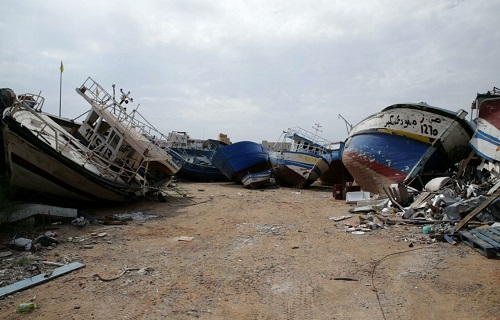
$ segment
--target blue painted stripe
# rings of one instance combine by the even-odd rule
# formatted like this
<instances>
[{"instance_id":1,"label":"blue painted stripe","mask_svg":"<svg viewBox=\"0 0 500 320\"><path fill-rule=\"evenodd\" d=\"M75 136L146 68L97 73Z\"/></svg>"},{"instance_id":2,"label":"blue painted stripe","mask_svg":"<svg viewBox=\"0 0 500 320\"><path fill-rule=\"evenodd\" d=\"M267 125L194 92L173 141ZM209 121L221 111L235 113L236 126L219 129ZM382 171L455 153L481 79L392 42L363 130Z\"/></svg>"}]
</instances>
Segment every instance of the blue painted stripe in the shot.
<instances>
[{"instance_id":1,"label":"blue painted stripe","mask_svg":"<svg viewBox=\"0 0 500 320\"><path fill-rule=\"evenodd\" d=\"M271 159L271 162L277 165L294 166L296 166L302 168L309 169L313 168L314 165L308 164L306 164L302 162L293 161L278 159Z\"/></svg>"},{"instance_id":2,"label":"blue painted stripe","mask_svg":"<svg viewBox=\"0 0 500 320\"><path fill-rule=\"evenodd\" d=\"M487 143L491 144L495 146L500 147L500 140L499 138L486 133L483 131L478 129L475 133L473 137L473 139L485 141ZM474 145L471 140L469 144L474 151L481 157L489 161L496 161L496 159L488 155Z\"/></svg>"},{"instance_id":3,"label":"blue painted stripe","mask_svg":"<svg viewBox=\"0 0 500 320\"><path fill-rule=\"evenodd\" d=\"M500 146L500 141L499 137L496 137L489 134L483 131L479 130L478 129L474 135L475 138L490 142L491 143L495 145Z\"/></svg>"},{"instance_id":4,"label":"blue painted stripe","mask_svg":"<svg viewBox=\"0 0 500 320\"><path fill-rule=\"evenodd\" d=\"M402 136L383 133L369 133L356 135L348 139L343 152L353 152L361 156L366 158L371 162L375 162L401 172L408 174L428 149L431 145ZM446 170L447 166L445 157L439 153L435 153L426 163L426 168L430 168L438 170Z\"/></svg>"},{"instance_id":5,"label":"blue painted stripe","mask_svg":"<svg viewBox=\"0 0 500 320\"><path fill-rule=\"evenodd\" d=\"M486 154L484 153L475 146L472 144L471 143L471 147L478 155L486 160L491 161L493 161L496 160Z\"/></svg>"}]
</instances>

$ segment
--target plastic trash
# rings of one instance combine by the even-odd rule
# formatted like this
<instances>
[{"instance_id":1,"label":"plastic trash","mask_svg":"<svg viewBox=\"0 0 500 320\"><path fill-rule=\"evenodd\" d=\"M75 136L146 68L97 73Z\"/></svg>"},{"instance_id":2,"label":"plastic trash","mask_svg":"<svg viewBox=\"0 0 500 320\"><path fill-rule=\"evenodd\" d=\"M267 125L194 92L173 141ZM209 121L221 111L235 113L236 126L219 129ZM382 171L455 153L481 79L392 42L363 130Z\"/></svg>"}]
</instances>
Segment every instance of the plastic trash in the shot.
<instances>
[{"instance_id":1,"label":"plastic trash","mask_svg":"<svg viewBox=\"0 0 500 320\"><path fill-rule=\"evenodd\" d=\"M29 312L33 310L37 307L35 303L29 302L31 303L20 303L16 308L16 312Z\"/></svg>"},{"instance_id":2,"label":"plastic trash","mask_svg":"<svg viewBox=\"0 0 500 320\"><path fill-rule=\"evenodd\" d=\"M79 216L81 217L76 218L71 221L71 224L75 226L79 226L83 227L88 225L90 224L89 220L85 219L83 216Z\"/></svg>"},{"instance_id":3,"label":"plastic trash","mask_svg":"<svg viewBox=\"0 0 500 320\"><path fill-rule=\"evenodd\" d=\"M23 249L27 251L31 250L32 245L32 241L31 239L23 238L19 238L12 240L10 243L11 245L16 247L20 249Z\"/></svg>"},{"instance_id":4,"label":"plastic trash","mask_svg":"<svg viewBox=\"0 0 500 320\"><path fill-rule=\"evenodd\" d=\"M154 215L148 215L141 212L134 212L136 213L126 214L115 214L113 215L113 219L119 220L121 221L140 220L145 220L155 218L158 216Z\"/></svg>"},{"instance_id":5,"label":"plastic trash","mask_svg":"<svg viewBox=\"0 0 500 320\"><path fill-rule=\"evenodd\" d=\"M429 234L435 230L432 229L435 229L431 226L424 226L423 225L422 230L424 234Z\"/></svg>"}]
</instances>

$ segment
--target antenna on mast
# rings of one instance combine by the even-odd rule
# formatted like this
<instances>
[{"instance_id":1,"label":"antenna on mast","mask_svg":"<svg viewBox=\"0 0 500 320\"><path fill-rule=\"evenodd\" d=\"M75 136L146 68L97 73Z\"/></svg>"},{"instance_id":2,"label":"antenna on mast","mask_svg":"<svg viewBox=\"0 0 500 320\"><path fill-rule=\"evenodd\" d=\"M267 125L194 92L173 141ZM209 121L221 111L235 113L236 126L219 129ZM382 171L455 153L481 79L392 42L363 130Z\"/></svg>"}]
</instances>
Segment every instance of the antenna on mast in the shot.
<instances>
[{"instance_id":1,"label":"antenna on mast","mask_svg":"<svg viewBox=\"0 0 500 320\"><path fill-rule=\"evenodd\" d=\"M315 123L313 127L311 128L315 129L315 135L317 136L318 131L321 132L323 131L319 129L323 127L318 123Z\"/></svg>"}]
</instances>

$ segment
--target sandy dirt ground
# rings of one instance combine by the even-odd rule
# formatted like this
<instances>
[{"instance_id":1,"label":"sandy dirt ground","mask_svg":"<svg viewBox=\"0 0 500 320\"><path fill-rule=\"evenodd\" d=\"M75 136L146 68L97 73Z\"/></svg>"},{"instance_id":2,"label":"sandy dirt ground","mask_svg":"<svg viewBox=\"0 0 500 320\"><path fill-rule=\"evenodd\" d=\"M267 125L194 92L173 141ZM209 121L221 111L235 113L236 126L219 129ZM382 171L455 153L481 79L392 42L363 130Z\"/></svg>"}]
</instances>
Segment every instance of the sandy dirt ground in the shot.
<instances>
[{"instance_id":1,"label":"sandy dirt ground","mask_svg":"<svg viewBox=\"0 0 500 320\"><path fill-rule=\"evenodd\" d=\"M172 199L164 203L151 199L110 208L89 208L86 213L98 218L115 214L140 213L157 216L146 220L134 220L125 225L114 226L94 224L81 228L66 224L53 229L64 241L50 250L44 249L35 253L15 252L13 256L3 258L0 274L5 286L11 269L35 270L33 275L48 267L41 260L61 263L82 262L85 267L31 288L0 299L0 319L331 319L497 319L500 312L500 259L488 259L462 243L454 245L444 242L435 242L422 232L422 226L394 225L362 234L353 234L345 231L345 224L358 225L358 215L349 213L350 205L332 197L332 188L317 186L304 190L277 188L250 191L232 183L183 183L178 186L192 197ZM33 301L38 307L29 313L16 313L16 305ZM330 218L352 214L350 219L336 221ZM21 265L20 257L32 263ZM8 243L7 235L3 235L2 242Z\"/></svg>"}]
</instances>

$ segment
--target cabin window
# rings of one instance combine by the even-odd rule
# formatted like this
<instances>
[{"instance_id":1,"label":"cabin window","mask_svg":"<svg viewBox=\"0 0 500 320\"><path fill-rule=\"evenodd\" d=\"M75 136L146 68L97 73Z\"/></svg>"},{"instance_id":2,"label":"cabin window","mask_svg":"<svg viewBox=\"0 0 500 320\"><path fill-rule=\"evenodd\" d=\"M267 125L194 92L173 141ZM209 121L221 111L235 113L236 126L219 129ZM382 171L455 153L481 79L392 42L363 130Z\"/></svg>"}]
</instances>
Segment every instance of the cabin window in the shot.
<instances>
[{"instance_id":1,"label":"cabin window","mask_svg":"<svg viewBox=\"0 0 500 320\"><path fill-rule=\"evenodd\" d=\"M118 135L113 131L112 130L111 136L108 141L109 141L110 146L115 150L116 150L120 142L120 136Z\"/></svg>"},{"instance_id":2,"label":"cabin window","mask_svg":"<svg viewBox=\"0 0 500 320\"><path fill-rule=\"evenodd\" d=\"M97 113L93 112L89 115L87 122L88 124L91 128L95 128L97 123L99 119L99 115Z\"/></svg>"},{"instance_id":3,"label":"cabin window","mask_svg":"<svg viewBox=\"0 0 500 320\"><path fill-rule=\"evenodd\" d=\"M103 119L102 119L97 129L97 132L98 134L103 136L106 137L110 134L111 126Z\"/></svg>"}]
</instances>

